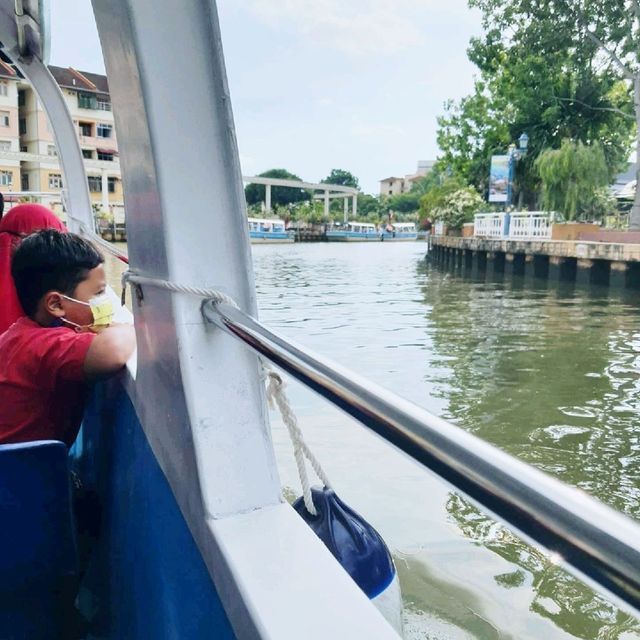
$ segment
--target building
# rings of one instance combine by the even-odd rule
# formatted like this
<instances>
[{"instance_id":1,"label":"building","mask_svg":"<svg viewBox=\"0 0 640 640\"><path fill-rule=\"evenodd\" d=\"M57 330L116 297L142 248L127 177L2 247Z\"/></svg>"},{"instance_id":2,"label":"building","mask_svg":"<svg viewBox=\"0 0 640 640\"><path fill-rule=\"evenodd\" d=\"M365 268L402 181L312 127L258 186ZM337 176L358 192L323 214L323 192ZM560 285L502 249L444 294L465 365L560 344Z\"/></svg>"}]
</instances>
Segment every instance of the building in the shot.
<instances>
[{"instance_id":1,"label":"building","mask_svg":"<svg viewBox=\"0 0 640 640\"><path fill-rule=\"evenodd\" d=\"M63 178L51 126L40 101L30 85L10 63L0 59L0 190L8 202L18 201L28 192L55 209L61 210L61 191L63 187ZM85 162L89 189L95 210L112 213L119 218L123 217L123 198L114 121L106 76L51 66L50 71L60 87L74 123Z\"/></svg>"},{"instance_id":2,"label":"building","mask_svg":"<svg viewBox=\"0 0 640 640\"><path fill-rule=\"evenodd\" d=\"M379 192L381 196L391 196L398 195L410 191L414 184L416 182L432 171L435 163L432 159L427 161L418 161L416 173L408 174L403 177L398 177L394 176L380 180L380 190Z\"/></svg>"}]
</instances>

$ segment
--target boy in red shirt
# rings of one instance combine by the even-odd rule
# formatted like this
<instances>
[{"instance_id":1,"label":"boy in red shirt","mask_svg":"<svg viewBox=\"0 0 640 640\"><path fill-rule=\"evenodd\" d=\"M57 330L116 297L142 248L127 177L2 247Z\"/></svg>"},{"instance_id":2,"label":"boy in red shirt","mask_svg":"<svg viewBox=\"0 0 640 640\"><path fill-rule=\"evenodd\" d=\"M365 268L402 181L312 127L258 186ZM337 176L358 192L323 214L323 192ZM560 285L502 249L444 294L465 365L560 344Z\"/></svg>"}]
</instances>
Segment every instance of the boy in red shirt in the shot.
<instances>
[{"instance_id":1,"label":"boy in red shirt","mask_svg":"<svg viewBox=\"0 0 640 640\"><path fill-rule=\"evenodd\" d=\"M47 439L61 440L71 447L76 437L82 417L89 383L117 372L125 365L135 348L135 333L132 325L111 325L113 310L110 299L105 296L106 280L102 256L91 243L76 235L49 229L32 234L22 241L12 258L12 272L18 297L26 315L14 323L0 338L0 444Z\"/></svg>"}]
</instances>

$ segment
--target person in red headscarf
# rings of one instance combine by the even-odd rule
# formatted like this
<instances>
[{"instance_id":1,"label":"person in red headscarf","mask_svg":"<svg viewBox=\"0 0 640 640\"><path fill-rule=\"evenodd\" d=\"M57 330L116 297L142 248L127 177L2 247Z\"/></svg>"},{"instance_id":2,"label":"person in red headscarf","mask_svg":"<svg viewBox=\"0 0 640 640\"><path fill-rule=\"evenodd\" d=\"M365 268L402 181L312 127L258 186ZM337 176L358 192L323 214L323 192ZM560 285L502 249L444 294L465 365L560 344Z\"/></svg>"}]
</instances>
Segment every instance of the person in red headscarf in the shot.
<instances>
[{"instance_id":1,"label":"person in red headscarf","mask_svg":"<svg viewBox=\"0 0 640 640\"><path fill-rule=\"evenodd\" d=\"M0 219L0 333L4 332L19 318L25 315L17 296L11 273L11 262L12 256L21 239L34 232L43 229L54 229L65 232L66 228L58 217L50 210L42 205L31 203L24 203L14 207Z\"/></svg>"}]
</instances>

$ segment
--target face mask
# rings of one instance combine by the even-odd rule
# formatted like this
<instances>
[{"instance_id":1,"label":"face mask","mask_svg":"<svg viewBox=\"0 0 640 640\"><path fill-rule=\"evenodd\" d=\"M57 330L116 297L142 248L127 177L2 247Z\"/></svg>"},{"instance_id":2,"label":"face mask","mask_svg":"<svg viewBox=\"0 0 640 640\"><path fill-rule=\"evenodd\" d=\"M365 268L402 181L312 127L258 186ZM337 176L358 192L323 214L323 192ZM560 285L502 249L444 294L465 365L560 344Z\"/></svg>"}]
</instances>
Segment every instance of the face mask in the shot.
<instances>
[{"instance_id":1,"label":"face mask","mask_svg":"<svg viewBox=\"0 0 640 640\"><path fill-rule=\"evenodd\" d=\"M89 329L97 327L103 327L108 326L112 323L114 314L113 303L109 295L105 292L92 298L87 302L81 301L74 298L63 295L65 299L90 307L94 321L89 325L83 326L61 317L62 321L79 329Z\"/></svg>"}]
</instances>

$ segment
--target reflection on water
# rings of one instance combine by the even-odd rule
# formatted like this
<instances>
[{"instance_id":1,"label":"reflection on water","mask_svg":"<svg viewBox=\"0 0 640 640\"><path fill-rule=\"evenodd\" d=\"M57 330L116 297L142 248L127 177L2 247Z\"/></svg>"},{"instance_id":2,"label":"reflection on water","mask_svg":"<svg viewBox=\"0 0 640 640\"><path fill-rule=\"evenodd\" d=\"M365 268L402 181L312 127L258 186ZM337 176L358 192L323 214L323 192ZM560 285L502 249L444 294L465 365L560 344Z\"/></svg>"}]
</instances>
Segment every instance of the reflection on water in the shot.
<instances>
[{"instance_id":1,"label":"reflection on water","mask_svg":"<svg viewBox=\"0 0 640 640\"><path fill-rule=\"evenodd\" d=\"M417 243L369 244L255 245L253 252L261 320L293 339L344 364L541 469L588 492L632 517L640 518L640 319L637 295L572 289L559 290L552 286L463 279L424 263L425 246ZM399 569L405 602L408 638L469 639L640 639L640 625L558 567L545 554L525 544L431 475L306 389L291 382L290 397L310 443L342 497L374 524L391 546ZM282 424L273 414L273 435L283 484L300 493L290 444Z\"/></svg>"}]
</instances>

